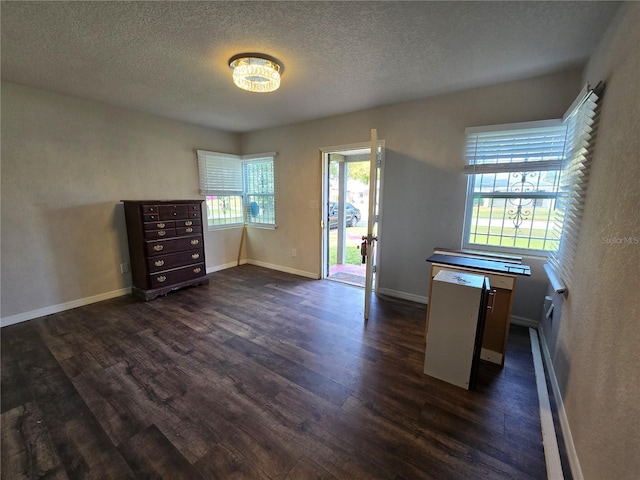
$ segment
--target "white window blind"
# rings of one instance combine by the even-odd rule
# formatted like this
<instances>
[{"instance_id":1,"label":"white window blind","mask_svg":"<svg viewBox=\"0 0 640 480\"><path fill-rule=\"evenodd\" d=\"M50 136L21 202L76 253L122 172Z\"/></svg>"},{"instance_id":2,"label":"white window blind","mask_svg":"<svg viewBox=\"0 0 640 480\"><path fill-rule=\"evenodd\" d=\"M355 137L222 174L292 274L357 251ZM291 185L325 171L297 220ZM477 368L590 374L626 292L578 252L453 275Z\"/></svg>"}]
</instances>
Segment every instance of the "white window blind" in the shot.
<instances>
[{"instance_id":1,"label":"white window blind","mask_svg":"<svg viewBox=\"0 0 640 480\"><path fill-rule=\"evenodd\" d=\"M243 195L242 176L242 169L241 156L198 150L197 152L199 169L200 187L200 193L205 196L216 195Z\"/></svg>"},{"instance_id":2,"label":"white window blind","mask_svg":"<svg viewBox=\"0 0 640 480\"><path fill-rule=\"evenodd\" d=\"M555 220L554 230L561 240L559 248L550 255L549 262L545 267L554 289L559 293L566 293L572 282L572 272L580 230L593 152L597 133L599 114L599 102L602 89L599 85L595 90L585 87L564 118L564 123L567 127L567 140L563 160L558 197L558 207Z\"/></svg>"},{"instance_id":3,"label":"white window blind","mask_svg":"<svg viewBox=\"0 0 640 480\"><path fill-rule=\"evenodd\" d=\"M469 174L463 244L464 248L506 249L521 253L543 252L558 249L559 237L553 232L555 202L558 189L567 128L560 119L544 121L470 128L466 129L467 139L465 173Z\"/></svg>"},{"instance_id":4,"label":"white window blind","mask_svg":"<svg viewBox=\"0 0 640 480\"><path fill-rule=\"evenodd\" d=\"M510 171L528 171L557 168L563 156L565 142L566 128L558 119L548 121L534 122L471 128L467 129L466 169L467 173L476 173Z\"/></svg>"}]
</instances>

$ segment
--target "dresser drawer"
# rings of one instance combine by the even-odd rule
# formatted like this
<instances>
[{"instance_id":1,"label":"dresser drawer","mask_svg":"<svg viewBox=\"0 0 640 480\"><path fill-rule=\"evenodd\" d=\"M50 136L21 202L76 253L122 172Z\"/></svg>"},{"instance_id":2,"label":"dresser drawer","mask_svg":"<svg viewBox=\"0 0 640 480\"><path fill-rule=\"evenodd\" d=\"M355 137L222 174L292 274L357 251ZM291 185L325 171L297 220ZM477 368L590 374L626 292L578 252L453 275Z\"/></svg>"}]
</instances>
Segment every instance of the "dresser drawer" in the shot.
<instances>
[{"instance_id":1,"label":"dresser drawer","mask_svg":"<svg viewBox=\"0 0 640 480\"><path fill-rule=\"evenodd\" d=\"M142 207L142 211L144 215L149 214L158 214L160 208L156 205L143 205Z\"/></svg>"},{"instance_id":2,"label":"dresser drawer","mask_svg":"<svg viewBox=\"0 0 640 480\"><path fill-rule=\"evenodd\" d=\"M185 235L198 234L202 232L202 230L200 226L191 226L187 227L184 227L176 228L176 233L178 236Z\"/></svg>"},{"instance_id":3,"label":"dresser drawer","mask_svg":"<svg viewBox=\"0 0 640 480\"><path fill-rule=\"evenodd\" d=\"M150 240L153 239L159 239L175 237L176 235L176 229L172 228L167 229L153 230L145 230L144 234L145 238Z\"/></svg>"},{"instance_id":4,"label":"dresser drawer","mask_svg":"<svg viewBox=\"0 0 640 480\"><path fill-rule=\"evenodd\" d=\"M144 223L144 230L153 230L170 229L175 228L176 224L176 222L172 221L152 221L154 222L150 222Z\"/></svg>"},{"instance_id":5,"label":"dresser drawer","mask_svg":"<svg viewBox=\"0 0 640 480\"><path fill-rule=\"evenodd\" d=\"M159 220L160 218L158 213L151 213L149 214L144 214L143 217L143 221L146 222L155 222Z\"/></svg>"},{"instance_id":6,"label":"dresser drawer","mask_svg":"<svg viewBox=\"0 0 640 480\"><path fill-rule=\"evenodd\" d=\"M195 236L169 239L167 240L147 241L145 246L146 248L147 255L152 256L163 255L169 253L175 253L199 248L203 246L203 239L201 235Z\"/></svg>"},{"instance_id":7,"label":"dresser drawer","mask_svg":"<svg viewBox=\"0 0 640 480\"><path fill-rule=\"evenodd\" d=\"M188 205L183 205L179 204L177 205L160 205L159 210L160 220L164 220L183 219L189 218L188 211L189 213Z\"/></svg>"},{"instance_id":8,"label":"dresser drawer","mask_svg":"<svg viewBox=\"0 0 640 480\"><path fill-rule=\"evenodd\" d=\"M152 288L158 288L204 276L206 273L204 263L200 263L184 267L166 271L165 271L150 275L150 281Z\"/></svg>"},{"instance_id":9,"label":"dresser drawer","mask_svg":"<svg viewBox=\"0 0 640 480\"><path fill-rule=\"evenodd\" d=\"M166 255L155 256L148 259L148 264L149 272L152 273L175 268L196 263L201 263L205 257L202 249L188 251Z\"/></svg>"},{"instance_id":10,"label":"dresser drawer","mask_svg":"<svg viewBox=\"0 0 640 480\"><path fill-rule=\"evenodd\" d=\"M174 223L176 228L181 227L201 226L201 221L199 217L197 218L192 218L184 220L176 220Z\"/></svg>"}]
</instances>

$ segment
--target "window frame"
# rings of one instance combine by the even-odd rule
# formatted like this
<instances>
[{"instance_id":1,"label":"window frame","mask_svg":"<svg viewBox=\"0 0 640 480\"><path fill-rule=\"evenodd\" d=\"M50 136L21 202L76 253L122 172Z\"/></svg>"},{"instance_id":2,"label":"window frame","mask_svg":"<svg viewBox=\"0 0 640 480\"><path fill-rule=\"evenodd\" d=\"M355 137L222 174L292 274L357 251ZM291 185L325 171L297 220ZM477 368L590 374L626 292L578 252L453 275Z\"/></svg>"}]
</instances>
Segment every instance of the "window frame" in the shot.
<instances>
[{"instance_id":1,"label":"window frame","mask_svg":"<svg viewBox=\"0 0 640 480\"><path fill-rule=\"evenodd\" d=\"M246 225L257 228L273 229L277 228L277 222L276 211L277 207L276 196L275 153L272 152L267 154L259 154L242 156L243 197L243 204L245 209L249 208L254 201L249 201L250 196L255 197L272 198L273 210L273 222L259 222L250 220L252 216L250 212L245 219ZM273 178L271 193L249 191L247 184L247 170L249 165L254 165L261 163L271 163L271 175Z\"/></svg>"},{"instance_id":2,"label":"window frame","mask_svg":"<svg viewBox=\"0 0 640 480\"><path fill-rule=\"evenodd\" d=\"M527 256L546 257L554 248L542 249L502 245L494 245L471 242L475 204L475 200L479 193L475 191L476 182L480 181L483 174L523 173L518 167L526 168L527 173L543 174L549 171L555 171L554 192L533 191L520 196L513 192L487 192L487 195L479 195L483 198L504 199L530 198L536 200L550 200L549 212L547 216L544 242L555 242L559 245L560 238L553 238L555 232L554 228L556 216L552 210L558 209L556 203L558 196L558 180L562 170L562 159L495 163L488 163L472 164L467 157L465 163L464 170L468 177L467 182L465 205L465 212L463 224L461 244L463 249L498 252ZM469 149L469 140L472 135L485 133L494 134L520 130L553 129L559 132L566 129L561 118L548 120L466 128L466 148ZM506 221L503 216L503 226ZM566 145L566 132L564 141Z\"/></svg>"},{"instance_id":3,"label":"window frame","mask_svg":"<svg viewBox=\"0 0 640 480\"><path fill-rule=\"evenodd\" d=\"M247 155L238 155L211 151L197 150L198 166L198 173L200 184L200 194L205 197L207 227L208 231L242 227L244 226L257 228L272 229L278 228L276 214L277 208L275 160L276 152ZM251 193L247 192L247 164L258 163L271 163L272 188L270 193L253 193L265 197L272 197L273 211L272 222L261 222L251 221L248 198ZM241 190L218 190L210 188L209 180L217 177L206 172L208 168L215 169L215 165L207 165L207 156L212 156L211 163L218 159L225 159L237 161L240 167L236 177L232 183L236 185L241 185ZM221 197L240 197L242 216L240 221L212 225L210 202L212 196Z\"/></svg>"}]
</instances>

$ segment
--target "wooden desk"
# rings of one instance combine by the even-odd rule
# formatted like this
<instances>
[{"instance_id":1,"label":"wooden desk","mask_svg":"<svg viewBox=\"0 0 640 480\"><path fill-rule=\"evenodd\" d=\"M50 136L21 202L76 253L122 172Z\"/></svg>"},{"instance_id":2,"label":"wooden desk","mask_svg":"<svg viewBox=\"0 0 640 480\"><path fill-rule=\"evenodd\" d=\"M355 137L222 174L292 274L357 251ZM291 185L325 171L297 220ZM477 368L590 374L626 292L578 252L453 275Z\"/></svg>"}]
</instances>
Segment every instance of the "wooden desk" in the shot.
<instances>
[{"instance_id":1,"label":"wooden desk","mask_svg":"<svg viewBox=\"0 0 640 480\"><path fill-rule=\"evenodd\" d=\"M517 257L504 257L460 251L451 251L440 249L436 249L434 254L426 260L432 263L429 290L431 298L434 277L441 270L448 270L471 273L482 274L488 276L493 294L491 310L487 312L482 343L481 358L503 366L510 323L510 319L516 284L516 277L520 275L531 276L530 266L522 265ZM428 327L431 301L428 302L426 328L428 333Z\"/></svg>"}]
</instances>

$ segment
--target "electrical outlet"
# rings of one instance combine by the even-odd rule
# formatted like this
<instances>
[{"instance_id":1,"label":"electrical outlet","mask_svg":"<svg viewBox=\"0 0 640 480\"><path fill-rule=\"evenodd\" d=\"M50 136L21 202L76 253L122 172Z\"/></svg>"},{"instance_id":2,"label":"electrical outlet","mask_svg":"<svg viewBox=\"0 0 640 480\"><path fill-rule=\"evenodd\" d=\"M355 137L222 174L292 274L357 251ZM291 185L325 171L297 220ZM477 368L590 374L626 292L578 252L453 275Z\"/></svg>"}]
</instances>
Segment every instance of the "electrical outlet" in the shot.
<instances>
[{"instance_id":1,"label":"electrical outlet","mask_svg":"<svg viewBox=\"0 0 640 480\"><path fill-rule=\"evenodd\" d=\"M124 274L129 272L129 267L128 263L122 263L124 264L120 264L120 270L121 274Z\"/></svg>"},{"instance_id":2,"label":"electrical outlet","mask_svg":"<svg viewBox=\"0 0 640 480\"><path fill-rule=\"evenodd\" d=\"M292 248L291 252L291 256L293 257L297 257L297 250L294 248Z\"/></svg>"}]
</instances>

